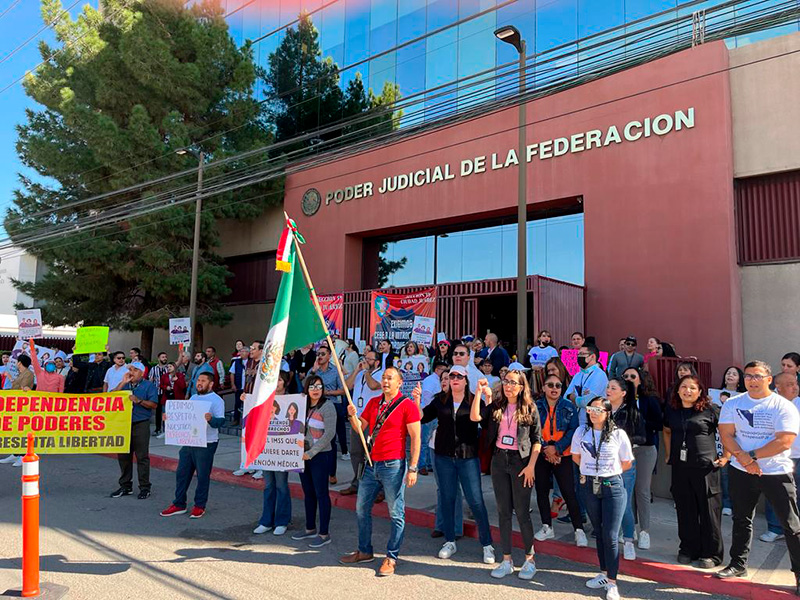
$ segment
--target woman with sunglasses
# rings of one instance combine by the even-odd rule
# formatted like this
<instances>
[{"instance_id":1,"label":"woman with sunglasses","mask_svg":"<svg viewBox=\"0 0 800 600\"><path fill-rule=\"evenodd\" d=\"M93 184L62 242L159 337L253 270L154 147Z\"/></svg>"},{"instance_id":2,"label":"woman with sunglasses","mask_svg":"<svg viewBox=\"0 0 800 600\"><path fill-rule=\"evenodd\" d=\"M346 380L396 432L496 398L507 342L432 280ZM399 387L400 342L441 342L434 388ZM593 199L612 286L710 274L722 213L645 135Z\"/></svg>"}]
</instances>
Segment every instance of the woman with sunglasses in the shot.
<instances>
[{"instance_id":1,"label":"woman with sunglasses","mask_svg":"<svg viewBox=\"0 0 800 600\"><path fill-rule=\"evenodd\" d=\"M451 345L449 341L443 339L438 342L436 354L431 360L431 371L432 373L434 363L443 363L451 367L453 363L451 352Z\"/></svg>"},{"instance_id":2,"label":"woman with sunglasses","mask_svg":"<svg viewBox=\"0 0 800 600\"><path fill-rule=\"evenodd\" d=\"M606 396L612 408L612 417L617 427L625 432L634 449L646 441L644 421L637 407L635 389L631 382L621 378L611 378L607 384ZM624 560L636 560L636 555L634 543L635 531L635 523L633 503L637 473L635 467L626 471L622 477L623 484L626 494L626 502L622 524L622 532L624 540L623 555Z\"/></svg>"},{"instance_id":3,"label":"woman with sunglasses","mask_svg":"<svg viewBox=\"0 0 800 600\"><path fill-rule=\"evenodd\" d=\"M587 424L578 428L573 437L571 449L573 461L580 467L580 492L584 499L593 528L597 535L597 552L599 564L602 572L585 583L589 589L606 589L606 600L619 600L620 596L616 582L619 564L618 536L626 504L626 494L622 479L623 473L631 469L633 461L633 453L630 441L625 431L617 427L612 416L612 404L602 397L596 397L587 402Z\"/></svg>"},{"instance_id":4,"label":"woman with sunglasses","mask_svg":"<svg viewBox=\"0 0 800 600\"><path fill-rule=\"evenodd\" d=\"M535 465L535 482L537 503L543 525L539 532L535 533L535 540L542 541L554 538L555 534L552 525L551 507L549 500L552 478L555 478L567 507L574 530L575 542L578 547L586 547L588 543L582 524L581 513L574 487L573 470L570 447L573 435L578 426L578 414L576 405L562 396L563 384L555 374L546 377L544 384L544 397L536 401L542 428L542 450Z\"/></svg>"},{"instance_id":5,"label":"woman with sunglasses","mask_svg":"<svg viewBox=\"0 0 800 600\"><path fill-rule=\"evenodd\" d=\"M514 572L512 556L512 514L516 513L524 545L525 559L518 575L520 579L531 580L536 572L533 542L533 527L530 516L530 503L534 479L534 468L541 449L541 431L539 413L532 400L526 376L523 371L511 369L501 382L502 391L494 398L486 379L479 379L476 394L471 407L470 417L472 421L481 423L493 452L491 467L491 475L497 506L503 554L503 562L490 573L493 578L501 578ZM486 405L481 401L486 397Z\"/></svg>"},{"instance_id":6,"label":"woman with sunglasses","mask_svg":"<svg viewBox=\"0 0 800 600\"><path fill-rule=\"evenodd\" d=\"M649 374L634 368L629 368L624 371L622 378L634 385L636 405L645 427L645 440L633 447L635 462L636 479L634 487L635 503L634 517L638 515L639 530L638 545L639 549L651 549L649 533L652 494L651 487L653 475L658 456L658 450L657 446L659 434L663 427L663 414L661 410L657 392L653 381Z\"/></svg>"},{"instance_id":7,"label":"woman with sunglasses","mask_svg":"<svg viewBox=\"0 0 800 600\"><path fill-rule=\"evenodd\" d=\"M664 436L667 464L672 465L672 477L671 490L675 503L678 521L678 535L680 540L678 562L685 565L693 562L696 567L708 569L721 564L724 556L721 527L721 511L722 505L720 475L720 470L728 461L729 453L723 450L723 455L718 457L716 443L720 414L720 409L711 402L704 387L697 376L688 375L679 380L675 392L668 403L664 420Z\"/></svg>"},{"instance_id":8,"label":"woman with sunglasses","mask_svg":"<svg viewBox=\"0 0 800 600\"><path fill-rule=\"evenodd\" d=\"M470 419L470 410L475 398L469 391L466 368L457 365L450 368L448 378L450 391L439 395L422 409L422 424L438 421L434 449L434 468L439 486L442 504L439 508L443 518L443 530L445 542L438 554L439 558L448 559L456 552L454 516L456 512L457 490L461 487L478 525L480 543L483 548L483 562L493 564L495 559L487 510L482 496L480 464L478 456L479 433L478 424ZM422 394L421 384L417 384L412 393L413 398L419 408Z\"/></svg>"},{"instance_id":9,"label":"woman with sunglasses","mask_svg":"<svg viewBox=\"0 0 800 600\"><path fill-rule=\"evenodd\" d=\"M303 491L306 522L305 529L292 536L293 540L312 539L308 546L312 548L319 548L330 543L329 526L331 511L331 503L329 493L329 470L332 452L331 443L336 431L337 415L334 405L324 398L324 385L321 377L311 374L305 378L305 393L307 402L304 453L304 469L300 476ZM319 509L319 530L316 524L317 509Z\"/></svg>"}]
</instances>

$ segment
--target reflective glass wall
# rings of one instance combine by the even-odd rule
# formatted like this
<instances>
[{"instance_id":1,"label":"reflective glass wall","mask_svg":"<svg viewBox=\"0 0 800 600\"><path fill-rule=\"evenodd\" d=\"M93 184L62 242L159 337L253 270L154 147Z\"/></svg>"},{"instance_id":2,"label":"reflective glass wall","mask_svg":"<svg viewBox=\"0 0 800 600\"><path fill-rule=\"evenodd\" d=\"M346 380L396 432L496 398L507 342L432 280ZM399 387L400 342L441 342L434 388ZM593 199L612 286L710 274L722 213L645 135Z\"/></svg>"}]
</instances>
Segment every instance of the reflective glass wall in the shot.
<instances>
[{"instance_id":1,"label":"reflective glass wall","mask_svg":"<svg viewBox=\"0 0 800 600\"><path fill-rule=\"evenodd\" d=\"M439 116L457 101L460 106L481 102L508 91L512 81L499 81L459 92L452 89L455 80L517 59L516 49L494 38L493 31L504 24L515 24L527 41L529 54L540 53L558 46L580 50L576 40L665 11L660 19L667 20L702 8L720 5L726 0L712 0L682 9L678 0L223 0L232 35L241 44L247 39L255 41L255 56L261 65L266 67L270 53L281 43L287 25L293 22L301 11L308 11L319 32L322 52L340 67L342 87L359 74L367 85L379 94L385 82L396 83L404 98L428 90L424 107L426 118ZM729 44L734 46L800 30L798 22L792 23L729 40ZM784 5L786 0L751 0L738 9L733 20L775 5ZM580 72L582 56L579 51L574 57L576 75Z\"/></svg>"},{"instance_id":2,"label":"reflective glass wall","mask_svg":"<svg viewBox=\"0 0 800 600\"><path fill-rule=\"evenodd\" d=\"M394 261L403 264L387 278L384 287L397 287L515 277L517 262L517 223L512 223L440 234L421 236L386 243L379 257L387 263ZM537 274L581 285L584 283L584 220L583 213L529 221L527 225L527 270L529 275Z\"/></svg>"}]
</instances>

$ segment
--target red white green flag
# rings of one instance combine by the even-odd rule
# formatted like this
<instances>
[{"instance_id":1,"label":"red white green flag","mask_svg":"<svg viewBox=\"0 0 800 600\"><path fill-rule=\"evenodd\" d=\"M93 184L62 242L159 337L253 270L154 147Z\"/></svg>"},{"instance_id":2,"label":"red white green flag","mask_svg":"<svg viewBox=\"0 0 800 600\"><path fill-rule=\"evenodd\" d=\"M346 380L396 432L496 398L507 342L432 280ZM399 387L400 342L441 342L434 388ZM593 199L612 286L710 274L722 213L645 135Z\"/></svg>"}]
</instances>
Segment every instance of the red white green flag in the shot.
<instances>
[{"instance_id":1,"label":"red white green flag","mask_svg":"<svg viewBox=\"0 0 800 600\"><path fill-rule=\"evenodd\" d=\"M293 221L288 220L282 236L276 269L283 272L269 330L267 335L261 360L257 373L252 394L247 396L244 409L245 417L244 439L246 456L245 465L250 465L264 450L283 356L292 351L325 338L325 330L314 307L310 290L304 278L297 259L295 243L304 243Z\"/></svg>"}]
</instances>

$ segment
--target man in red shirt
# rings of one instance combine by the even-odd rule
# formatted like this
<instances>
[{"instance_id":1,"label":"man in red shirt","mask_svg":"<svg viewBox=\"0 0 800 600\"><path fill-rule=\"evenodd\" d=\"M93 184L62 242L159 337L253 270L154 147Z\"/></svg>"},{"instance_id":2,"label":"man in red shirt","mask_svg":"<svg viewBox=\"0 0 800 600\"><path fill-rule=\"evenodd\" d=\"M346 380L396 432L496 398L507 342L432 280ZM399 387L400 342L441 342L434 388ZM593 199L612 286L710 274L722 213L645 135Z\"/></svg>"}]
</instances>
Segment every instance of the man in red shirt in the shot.
<instances>
[{"instance_id":1,"label":"man in red shirt","mask_svg":"<svg viewBox=\"0 0 800 600\"><path fill-rule=\"evenodd\" d=\"M372 505L382 486L384 491L391 521L391 530L387 548L387 554L378 572L379 577L394 574L405 526L404 503L405 486L412 487L416 482L421 437L420 412L415 403L401 394L402 376L396 368L391 367L384 370L381 380L382 395L371 399L354 426L360 425L369 441L372 466L366 465L358 490L357 503L357 515L359 539L357 551L345 555L339 560L343 564L352 564L373 561L372 534ZM357 408L349 403L347 412L352 422L356 420ZM410 437L410 460L406 470L406 436Z\"/></svg>"}]
</instances>

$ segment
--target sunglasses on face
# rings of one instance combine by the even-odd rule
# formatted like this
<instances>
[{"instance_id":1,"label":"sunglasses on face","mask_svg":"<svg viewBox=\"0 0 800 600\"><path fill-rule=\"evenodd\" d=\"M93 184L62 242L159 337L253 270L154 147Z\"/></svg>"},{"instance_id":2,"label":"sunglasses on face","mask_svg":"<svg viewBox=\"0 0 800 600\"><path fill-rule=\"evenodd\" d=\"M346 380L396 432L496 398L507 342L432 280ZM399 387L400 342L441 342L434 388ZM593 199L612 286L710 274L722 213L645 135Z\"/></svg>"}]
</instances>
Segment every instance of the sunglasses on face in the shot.
<instances>
[{"instance_id":1,"label":"sunglasses on face","mask_svg":"<svg viewBox=\"0 0 800 600\"><path fill-rule=\"evenodd\" d=\"M634 381L638 378L637 377L636 375L624 375L623 377L625 380Z\"/></svg>"},{"instance_id":2,"label":"sunglasses on face","mask_svg":"<svg viewBox=\"0 0 800 600\"><path fill-rule=\"evenodd\" d=\"M591 406L586 408L587 415L588 414L593 414L598 415L606 412L606 411L603 407Z\"/></svg>"},{"instance_id":3,"label":"sunglasses on face","mask_svg":"<svg viewBox=\"0 0 800 600\"><path fill-rule=\"evenodd\" d=\"M501 383L505 386L510 386L512 387L521 386L522 384L516 381L507 379L503 379Z\"/></svg>"},{"instance_id":4,"label":"sunglasses on face","mask_svg":"<svg viewBox=\"0 0 800 600\"><path fill-rule=\"evenodd\" d=\"M543 384L547 387L551 389L562 389L562 384L558 382L550 382Z\"/></svg>"},{"instance_id":5,"label":"sunglasses on face","mask_svg":"<svg viewBox=\"0 0 800 600\"><path fill-rule=\"evenodd\" d=\"M466 376L456 373L450 373L449 375L449 379L452 380L457 380L455 381L464 380Z\"/></svg>"},{"instance_id":6,"label":"sunglasses on face","mask_svg":"<svg viewBox=\"0 0 800 600\"><path fill-rule=\"evenodd\" d=\"M634 344L630 342L625 342L624 345L630 347L635 347L635 344Z\"/></svg>"},{"instance_id":7,"label":"sunglasses on face","mask_svg":"<svg viewBox=\"0 0 800 600\"><path fill-rule=\"evenodd\" d=\"M310 385L308 389L311 390L319 391L323 390L323 387L325 387L321 384L312 384L314 385Z\"/></svg>"},{"instance_id":8,"label":"sunglasses on face","mask_svg":"<svg viewBox=\"0 0 800 600\"><path fill-rule=\"evenodd\" d=\"M462 351L458 351L453 353L454 356L467 356L467 353Z\"/></svg>"}]
</instances>

